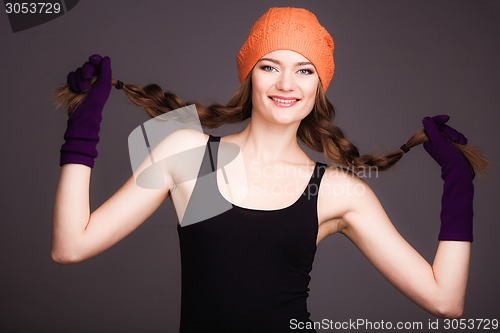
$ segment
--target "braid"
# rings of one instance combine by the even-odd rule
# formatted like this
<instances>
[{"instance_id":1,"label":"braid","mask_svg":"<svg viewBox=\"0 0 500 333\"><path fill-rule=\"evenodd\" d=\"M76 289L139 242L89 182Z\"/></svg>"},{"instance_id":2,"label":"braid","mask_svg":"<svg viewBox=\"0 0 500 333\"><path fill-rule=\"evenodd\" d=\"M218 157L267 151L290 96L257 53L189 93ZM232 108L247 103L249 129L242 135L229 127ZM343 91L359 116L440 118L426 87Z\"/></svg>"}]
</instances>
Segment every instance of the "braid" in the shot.
<instances>
[{"instance_id":1,"label":"braid","mask_svg":"<svg viewBox=\"0 0 500 333\"><path fill-rule=\"evenodd\" d=\"M249 77L241 86L230 101L225 105L215 103L208 106L208 107L197 102L184 102L180 97L170 91L164 92L160 86L156 84L150 84L142 88L132 84L120 84L121 88L132 103L143 108L150 117L153 118L168 112L185 106L191 104L195 104L201 124L204 128L215 128L226 123L235 123L240 122L250 117L252 105L251 100L251 78ZM57 107L65 107L69 113L73 112L86 96L86 92L77 94L70 90L69 85L66 85L55 90L54 102ZM118 85L118 80L112 80L113 85ZM90 86L94 85L95 79L91 81Z\"/></svg>"},{"instance_id":2,"label":"braid","mask_svg":"<svg viewBox=\"0 0 500 333\"><path fill-rule=\"evenodd\" d=\"M360 155L358 148L346 138L342 130L334 124L335 110L333 106L326 96L320 84L317 93L314 108L302 121L297 132L298 138L307 146L315 151L321 152L333 163L353 170L355 172L361 172L374 167L381 171L388 169L401 159L405 152L399 149L377 156L369 154ZM135 85L118 83L117 79L112 81L113 85L121 88L133 103L143 108L149 116L153 118L165 113L191 104L195 104L202 127L207 128L215 128L224 124L241 122L251 116L252 106L251 96L252 92L251 76L250 74L226 105L216 103L206 106L196 102L185 103L180 97L171 92L164 92L161 87L155 84L151 84L141 88ZM57 107L65 106L70 114L82 101L86 94L74 94L67 85L56 89L54 101ZM457 148L461 150L476 172L483 173L488 170L488 162L479 149L466 145L454 144ZM406 148L411 148L428 140L424 130L419 130L406 143Z\"/></svg>"},{"instance_id":3,"label":"braid","mask_svg":"<svg viewBox=\"0 0 500 333\"><path fill-rule=\"evenodd\" d=\"M359 149L346 138L342 130L334 124L335 109L324 93L320 84L317 93L315 105L313 110L301 123L298 130L298 136L306 146L316 151L323 152L327 159L338 165L351 169L355 172L362 172L374 167L379 171L387 170L399 161L405 153L401 148L381 155L376 155L368 154L360 155ZM463 145L453 143L466 157L475 171L479 173L485 173L488 169L488 162L486 158L479 149L471 146ZM425 131L421 130L411 136L409 140L405 143L405 150L428 141Z\"/></svg>"}]
</instances>

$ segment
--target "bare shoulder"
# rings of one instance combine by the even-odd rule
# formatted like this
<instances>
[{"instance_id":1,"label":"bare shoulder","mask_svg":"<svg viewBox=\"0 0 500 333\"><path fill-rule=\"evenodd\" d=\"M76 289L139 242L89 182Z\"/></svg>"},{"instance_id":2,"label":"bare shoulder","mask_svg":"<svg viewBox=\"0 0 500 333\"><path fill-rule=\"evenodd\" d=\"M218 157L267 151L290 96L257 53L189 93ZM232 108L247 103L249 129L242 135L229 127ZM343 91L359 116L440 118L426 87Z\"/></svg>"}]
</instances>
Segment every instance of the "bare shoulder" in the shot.
<instances>
[{"instance_id":1,"label":"bare shoulder","mask_svg":"<svg viewBox=\"0 0 500 333\"><path fill-rule=\"evenodd\" d=\"M318 216L320 228L324 224L323 228L328 230L328 234L339 231L343 228L345 220L344 218L347 214L356 210L370 202L377 199L368 184L361 178L351 171L343 168L330 166L326 169L320 185L318 201Z\"/></svg>"},{"instance_id":2,"label":"bare shoulder","mask_svg":"<svg viewBox=\"0 0 500 333\"><path fill-rule=\"evenodd\" d=\"M137 150L130 152L136 161L140 161L138 165L133 163L134 177L141 177L149 182L151 178L157 181L161 180L161 184L165 183L164 178L171 186L180 180L191 179L193 174L196 174L202 159L208 136L202 132L192 129L180 129L167 134L163 137L159 138L144 137L145 142L139 142L135 143L131 146L129 140L129 146ZM156 139L157 145L150 141Z\"/></svg>"},{"instance_id":3,"label":"bare shoulder","mask_svg":"<svg viewBox=\"0 0 500 333\"><path fill-rule=\"evenodd\" d=\"M197 130L191 129L180 129L174 131L166 136L154 149L154 152L157 157L162 158L185 152L194 149L205 146L208 139L208 135L204 133Z\"/></svg>"},{"instance_id":4,"label":"bare shoulder","mask_svg":"<svg viewBox=\"0 0 500 333\"><path fill-rule=\"evenodd\" d=\"M320 191L320 200L325 199L329 200L333 199L337 200L341 199L343 200L358 196L370 188L369 187L364 180L350 170L338 167L330 166L326 168L326 169L321 182Z\"/></svg>"}]
</instances>

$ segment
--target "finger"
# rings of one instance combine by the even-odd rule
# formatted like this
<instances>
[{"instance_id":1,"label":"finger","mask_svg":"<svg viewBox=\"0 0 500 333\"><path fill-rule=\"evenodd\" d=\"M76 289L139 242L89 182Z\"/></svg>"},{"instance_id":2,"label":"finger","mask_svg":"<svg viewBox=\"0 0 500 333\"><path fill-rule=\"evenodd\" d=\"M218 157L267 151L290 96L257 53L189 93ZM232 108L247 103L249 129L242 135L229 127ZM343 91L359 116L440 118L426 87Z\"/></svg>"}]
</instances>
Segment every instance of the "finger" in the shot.
<instances>
[{"instance_id":1,"label":"finger","mask_svg":"<svg viewBox=\"0 0 500 333\"><path fill-rule=\"evenodd\" d=\"M94 65L99 65L101 62L102 58L99 54L95 54L89 57L89 62Z\"/></svg>"},{"instance_id":2,"label":"finger","mask_svg":"<svg viewBox=\"0 0 500 333\"><path fill-rule=\"evenodd\" d=\"M438 126L443 124L447 122L450 118L448 115L439 115L432 117L432 118Z\"/></svg>"},{"instance_id":3,"label":"finger","mask_svg":"<svg viewBox=\"0 0 500 333\"><path fill-rule=\"evenodd\" d=\"M89 80L96 74L96 66L88 62L86 62L82 67L82 79Z\"/></svg>"},{"instance_id":4,"label":"finger","mask_svg":"<svg viewBox=\"0 0 500 333\"><path fill-rule=\"evenodd\" d=\"M462 133L458 132L460 137L458 141L457 139L457 143L464 145L466 145L468 142L468 140Z\"/></svg>"},{"instance_id":5,"label":"finger","mask_svg":"<svg viewBox=\"0 0 500 333\"><path fill-rule=\"evenodd\" d=\"M99 75L96 84L100 86L104 85L109 86L111 85L112 76L111 69L111 61L109 57L103 57L101 63L100 62Z\"/></svg>"},{"instance_id":6,"label":"finger","mask_svg":"<svg viewBox=\"0 0 500 333\"><path fill-rule=\"evenodd\" d=\"M81 91L83 92L88 90L89 86L88 82L83 76L83 72L81 67L78 67L76 71L76 83L78 87L79 91Z\"/></svg>"},{"instance_id":7,"label":"finger","mask_svg":"<svg viewBox=\"0 0 500 333\"><path fill-rule=\"evenodd\" d=\"M111 90L112 86L111 79L112 81L111 70L111 66L109 57L102 58L102 60L98 69L98 74L97 79L90 90L87 96L89 101L96 100L106 100Z\"/></svg>"},{"instance_id":8,"label":"finger","mask_svg":"<svg viewBox=\"0 0 500 333\"><path fill-rule=\"evenodd\" d=\"M461 133L452 127L450 126L445 124L440 127L440 130L453 142L464 145L467 144L467 138Z\"/></svg>"},{"instance_id":9,"label":"finger","mask_svg":"<svg viewBox=\"0 0 500 333\"><path fill-rule=\"evenodd\" d=\"M453 128L445 124L441 126L440 129L452 142L456 142L459 140L460 136L458 131L457 131Z\"/></svg>"},{"instance_id":10,"label":"finger","mask_svg":"<svg viewBox=\"0 0 500 333\"><path fill-rule=\"evenodd\" d=\"M431 152L430 154L432 148L431 141L427 141L423 143L423 146L426 151L432 156Z\"/></svg>"},{"instance_id":11,"label":"finger","mask_svg":"<svg viewBox=\"0 0 500 333\"><path fill-rule=\"evenodd\" d=\"M423 127L424 125L424 130L426 134L430 141L435 142L439 141L440 140L444 140L444 138L439 130L438 126L432 117L425 117L422 121Z\"/></svg>"},{"instance_id":12,"label":"finger","mask_svg":"<svg viewBox=\"0 0 500 333\"><path fill-rule=\"evenodd\" d=\"M79 87L77 80L77 76L75 72L70 72L67 77L67 82L70 88L70 90L74 92L74 93L78 93L80 92Z\"/></svg>"}]
</instances>

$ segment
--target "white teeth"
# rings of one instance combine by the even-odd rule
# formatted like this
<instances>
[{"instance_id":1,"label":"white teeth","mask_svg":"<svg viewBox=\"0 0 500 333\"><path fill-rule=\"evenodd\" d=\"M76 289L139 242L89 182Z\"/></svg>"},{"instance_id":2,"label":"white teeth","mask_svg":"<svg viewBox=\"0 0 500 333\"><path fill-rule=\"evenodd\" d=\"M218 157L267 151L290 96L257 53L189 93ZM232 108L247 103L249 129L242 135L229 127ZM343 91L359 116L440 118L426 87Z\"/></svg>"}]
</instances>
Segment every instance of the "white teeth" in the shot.
<instances>
[{"instance_id":1,"label":"white teeth","mask_svg":"<svg viewBox=\"0 0 500 333\"><path fill-rule=\"evenodd\" d=\"M271 97L271 99L279 103L286 104L288 104L293 103L298 101L296 99L290 100L292 99L282 99L274 97Z\"/></svg>"}]
</instances>

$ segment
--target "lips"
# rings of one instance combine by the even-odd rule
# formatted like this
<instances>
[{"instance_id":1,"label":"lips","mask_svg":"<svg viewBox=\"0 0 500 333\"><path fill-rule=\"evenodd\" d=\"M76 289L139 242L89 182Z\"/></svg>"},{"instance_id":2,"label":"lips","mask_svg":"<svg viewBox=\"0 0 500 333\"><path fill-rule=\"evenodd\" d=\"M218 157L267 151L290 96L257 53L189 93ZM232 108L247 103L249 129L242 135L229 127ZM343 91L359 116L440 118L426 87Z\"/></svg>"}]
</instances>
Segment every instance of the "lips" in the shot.
<instances>
[{"instance_id":1,"label":"lips","mask_svg":"<svg viewBox=\"0 0 500 333\"><path fill-rule=\"evenodd\" d=\"M301 100L298 98L293 97L273 96L269 96L269 97L273 102L276 105L280 107L290 107L294 105Z\"/></svg>"}]
</instances>

